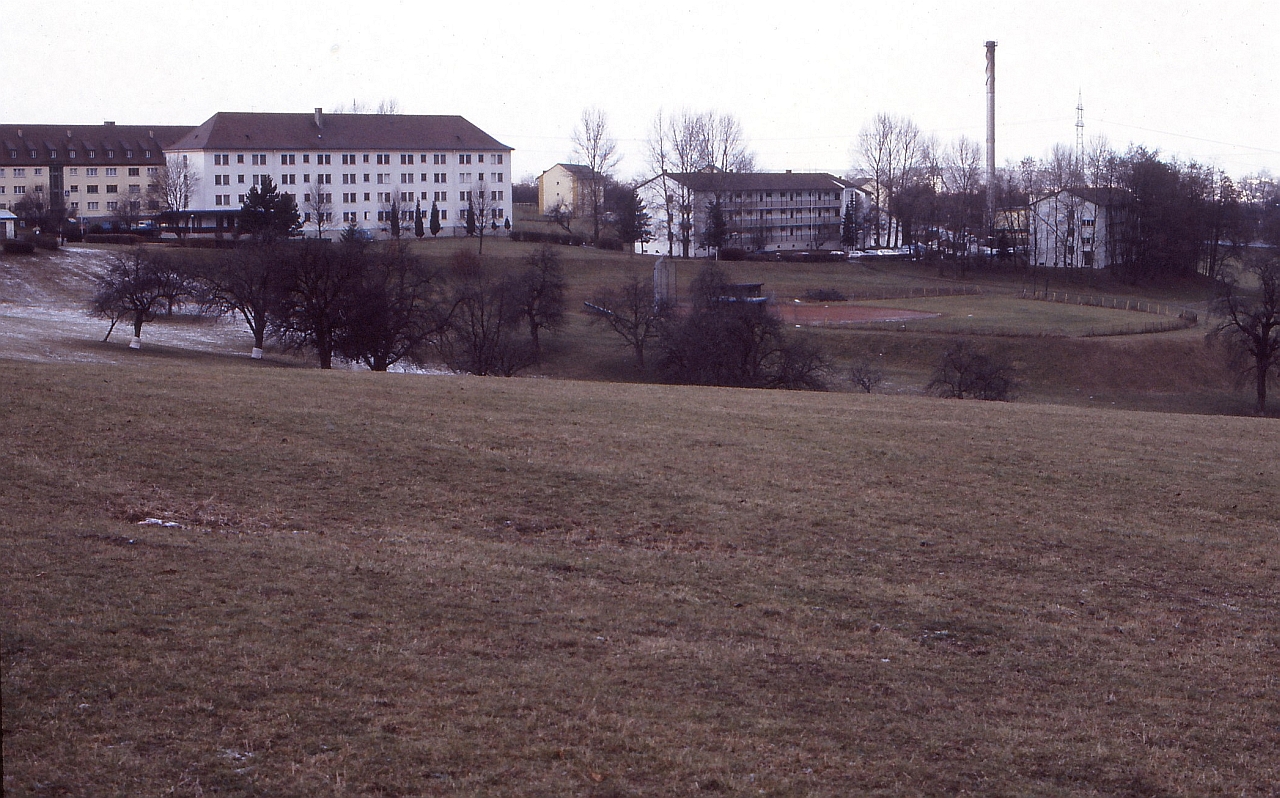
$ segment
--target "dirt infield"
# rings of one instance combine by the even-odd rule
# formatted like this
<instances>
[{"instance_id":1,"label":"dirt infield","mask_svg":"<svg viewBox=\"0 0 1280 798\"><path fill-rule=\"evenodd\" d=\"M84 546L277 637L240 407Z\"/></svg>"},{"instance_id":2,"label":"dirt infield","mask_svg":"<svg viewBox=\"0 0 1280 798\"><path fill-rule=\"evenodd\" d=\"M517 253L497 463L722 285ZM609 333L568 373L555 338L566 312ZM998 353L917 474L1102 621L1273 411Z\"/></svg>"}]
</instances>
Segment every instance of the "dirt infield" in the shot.
<instances>
[{"instance_id":1,"label":"dirt infield","mask_svg":"<svg viewBox=\"0 0 1280 798\"><path fill-rule=\"evenodd\" d=\"M805 326L822 326L852 324L868 322L886 322L914 320L937 317L942 314L893 308L873 307L839 303L802 302L793 300L791 301L780 301L774 306L780 319L787 323Z\"/></svg>"}]
</instances>

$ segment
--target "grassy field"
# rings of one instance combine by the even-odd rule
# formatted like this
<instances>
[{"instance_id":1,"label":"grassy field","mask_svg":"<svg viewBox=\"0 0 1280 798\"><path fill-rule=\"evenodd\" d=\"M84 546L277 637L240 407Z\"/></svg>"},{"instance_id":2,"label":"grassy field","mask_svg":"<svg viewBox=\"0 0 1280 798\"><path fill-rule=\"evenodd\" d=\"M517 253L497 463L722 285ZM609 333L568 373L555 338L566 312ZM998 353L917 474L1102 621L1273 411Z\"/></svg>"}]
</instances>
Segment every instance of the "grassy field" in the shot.
<instances>
[{"instance_id":1,"label":"grassy field","mask_svg":"<svg viewBox=\"0 0 1280 798\"><path fill-rule=\"evenodd\" d=\"M1081 305L1037 301L1013 296L987 294L858 302L863 306L900 308L938 314L933 318L903 322L912 331L968 335L1087 336L1143 333L1155 325L1176 325L1178 319L1131 311Z\"/></svg>"},{"instance_id":2,"label":"grassy field","mask_svg":"<svg viewBox=\"0 0 1280 798\"><path fill-rule=\"evenodd\" d=\"M1280 780L1280 513L1280 421L849 394L817 394L299 370L153 347L114 366L0 361L0 566L6 590L2 619L5 795L956 795L1273 795Z\"/></svg>"}]
</instances>

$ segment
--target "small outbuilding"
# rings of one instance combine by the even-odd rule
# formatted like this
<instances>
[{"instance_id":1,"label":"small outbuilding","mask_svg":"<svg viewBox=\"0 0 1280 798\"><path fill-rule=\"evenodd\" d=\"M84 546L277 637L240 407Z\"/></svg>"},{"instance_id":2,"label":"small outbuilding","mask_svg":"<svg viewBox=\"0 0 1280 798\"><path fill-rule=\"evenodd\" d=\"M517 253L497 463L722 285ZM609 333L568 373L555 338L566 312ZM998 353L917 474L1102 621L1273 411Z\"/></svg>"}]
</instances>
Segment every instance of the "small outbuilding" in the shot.
<instances>
[{"instance_id":1,"label":"small outbuilding","mask_svg":"<svg viewBox=\"0 0 1280 798\"><path fill-rule=\"evenodd\" d=\"M16 238L17 216L10 211L5 209L0 209L0 241Z\"/></svg>"}]
</instances>

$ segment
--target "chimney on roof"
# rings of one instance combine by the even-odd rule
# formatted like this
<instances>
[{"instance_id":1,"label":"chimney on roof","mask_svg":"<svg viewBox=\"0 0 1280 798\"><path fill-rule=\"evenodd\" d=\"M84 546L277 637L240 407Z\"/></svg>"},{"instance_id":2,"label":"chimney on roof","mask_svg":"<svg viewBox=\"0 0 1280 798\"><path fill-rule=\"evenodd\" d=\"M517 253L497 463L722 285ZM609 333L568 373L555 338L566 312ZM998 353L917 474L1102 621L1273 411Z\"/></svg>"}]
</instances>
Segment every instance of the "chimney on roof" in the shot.
<instances>
[{"instance_id":1,"label":"chimney on roof","mask_svg":"<svg viewBox=\"0 0 1280 798\"><path fill-rule=\"evenodd\" d=\"M323 124L323 112L321 107L316 107L314 110L314 118L315 124L317 128L322 128Z\"/></svg>"},{"instance_id":2,"label":"chimney on roof","mask_svg":"<svg viewBox=\"0 0 1280 798\"><path fill-rule=\"evenodd\" d=\"M104 121L104 126L115 126L116 123L113 121Z\"/></svg>"},{"instance_id":3,"label":"chimney on roof","mask_svg":"<svg viewBox=\"0 0 1280 798\"><path fill-rule=\"evenodd\" d=\"M787 169L786 172L786 174L791 174L792 172L792 170L791 169Z\"/></svg>"}]
</instances>

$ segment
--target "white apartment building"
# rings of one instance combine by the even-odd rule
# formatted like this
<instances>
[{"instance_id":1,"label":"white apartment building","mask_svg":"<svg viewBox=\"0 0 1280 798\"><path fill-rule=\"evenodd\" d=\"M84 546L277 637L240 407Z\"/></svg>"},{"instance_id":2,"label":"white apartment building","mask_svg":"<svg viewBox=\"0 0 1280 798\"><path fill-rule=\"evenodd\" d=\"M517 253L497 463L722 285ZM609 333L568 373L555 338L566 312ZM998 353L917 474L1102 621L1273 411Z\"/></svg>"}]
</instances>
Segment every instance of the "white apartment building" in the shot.
<instances>
[{"instance_id":1,"label":"white apartment building","mask_svg":"<svg viewBox=\"0 0 1280 798\"><path fill-rule=\"evenodd\" d=\"M1102 269L1112 266L1121 260L1124 238L1128 231L1128 207L1130 198L1126 191L1117 189L1079 187L1053 192L1030 203L1029 260L1032 266L1068 268Z\"/></svg>"},{"instance_id":2,"label":"white apartment building","mask_svg":"<svg viewBox=\"0 0 1280 798\"><path fill-rule=\"evenodd\" d=\"M10 210L25 198L36 198L45 207L63 207L66 217L90 223L108 220L117 215L123 202L133 205L133 215L148 215L158 209L150 206L147 194L148 183L164 162L164 149L192 129L184 126L153 126L123 125L108 122L96 125L0 124L0 210Z\"/></svg>"},{"instance_id":3,"label":"white apartment building","mask_svg":"<svg viewBox=\"0 0 1280 798\"><path fill-rule=\"evenodd\" d=\"M857 197L864 229L862 247L870 246L870 231L874 226L872 195L866 181L850 181L825 173L761 172L751 173L710 170L696 173L663 173L639 185L638 190L652 218L657 249L678 255L682 249L681 242L687 230L691 256L704 256L710 252L704 241L711 204L719 199L726 226L726 245L757 251L840 249L844 211ZM881 227L887 233L896 228L896 220L881 210Z\"/></svg>"},{"instance_id":4,"label":"white apartment building","mask_svg":"<svg viewBox=\"0 0 1280 798\"><path fill-rule=\"evenodd\" d=\"M412 226L415 203L421 204L425 227L432 204L438 208L443 235L466 235L467 208L484 210L483 224L504 233L511 214L511 149L460 116L429 115L327 114L317 107L313 114L219 112L173 144L165 154L182 160L198 179L190 206L180 224L194 232L230 233L246 194L266 176L283 192L293 195L304 221L304 235L335 236L352 223L375 236L384 236L393 205L397 206L403 223Z\"/></svg>"}]
</instances>

